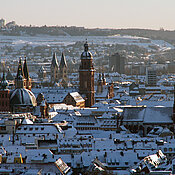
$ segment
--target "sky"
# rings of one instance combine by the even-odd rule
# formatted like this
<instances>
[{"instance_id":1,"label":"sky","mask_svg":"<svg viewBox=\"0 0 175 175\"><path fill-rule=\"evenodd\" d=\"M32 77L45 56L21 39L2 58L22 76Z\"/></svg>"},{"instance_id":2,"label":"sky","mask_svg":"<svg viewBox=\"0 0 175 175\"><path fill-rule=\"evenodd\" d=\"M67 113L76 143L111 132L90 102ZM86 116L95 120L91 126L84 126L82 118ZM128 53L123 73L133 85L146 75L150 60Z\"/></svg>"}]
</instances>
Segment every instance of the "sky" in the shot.
<instances>
[{"instance_id":1,"label":"sky","mask_svg":"<svg viewBox=\"0 0 175 175\"><path fill-rule=\"evenodd\" d=\"M91 28L135 28L158 29L163 28L167 30L175 30L175 9L175 0L0 0L0 18L2 18L9 22L13 20L19 25L30 25L41 26L45 25L50 26L56 25L61 26L77 26Z\"/></svg>"}]
</instances>

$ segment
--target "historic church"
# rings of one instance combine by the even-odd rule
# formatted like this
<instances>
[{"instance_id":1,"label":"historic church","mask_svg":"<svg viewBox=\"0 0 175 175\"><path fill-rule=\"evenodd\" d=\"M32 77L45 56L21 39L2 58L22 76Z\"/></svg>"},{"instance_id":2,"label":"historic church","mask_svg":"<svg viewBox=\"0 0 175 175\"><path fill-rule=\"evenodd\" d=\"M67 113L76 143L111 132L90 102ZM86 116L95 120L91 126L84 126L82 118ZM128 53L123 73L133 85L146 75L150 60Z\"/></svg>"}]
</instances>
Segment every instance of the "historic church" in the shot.
<instances>
[{"instance_id":1,"label":"historic church","mask_svg":"<svg viewBox=\"0 0 175 175\"><path fill-rule=\"evenodd\" d=\"M11 91L8 88L7 90L8 83L5 77L5 70L3 70L3 77L1 81L0 88L0 111L3 112L11 112L15 113L22 112L33 112L35 106L37 105L35 96L34 95L31 91L32 83L31 84L31 79L29 75L26 58L24 61L24 63L22 66L22 61L20 57L19 61L18 68L15 80L15 89Z\"/></svg>"},{"instance_id":2,"label":"historic church","mask_svg":"<svg viewBox=\"0 0 175 175\"><path fill-rule=\"evenodd\" d=\"M26 57L23 64L22 65L22 60L20 57L17 72L15 79L15 87L14 89L10 91L7 87L8 85L8 81L6 80L5 73L5 67L3 70L3 76L0 85L0 112L5 112L20 113L29 112L33 113L38 103L36 98L34 94L33 94L31 90L32 86L32 82L29 73L27 65L27 62ZM84 45L84 50L81 55L81 63L79 69L79 94L83 97L85 101L85 105L80 104L82 105L80 106L90 107L95 104L95 99L94 80L94 76L95 70L93 66L93 58L91 53L88 48L89 46L87 42ZM62 54L60 65L58 65L58 60L57 62L56 54L54 53L51 65L51 81L57 82L60 78L65 82L67 81L67 65L66 60L64 54Z\"/></svg>"},{"instance_id":3,"label":"historic church","mask_svg":"<svg viewBox=\"0 0 175 175\"><path fill-rule=\"evenodd\" d=\"M67 64L66 59L63 52L62 54L60 64L58 64L58 60L57 59L56 53L54 53L53 56L51 64L51 83L60 82L60 84L64 85L62 86L67 86L67 80L68 82L67 73Z\"/></svg>"}]
</instances>

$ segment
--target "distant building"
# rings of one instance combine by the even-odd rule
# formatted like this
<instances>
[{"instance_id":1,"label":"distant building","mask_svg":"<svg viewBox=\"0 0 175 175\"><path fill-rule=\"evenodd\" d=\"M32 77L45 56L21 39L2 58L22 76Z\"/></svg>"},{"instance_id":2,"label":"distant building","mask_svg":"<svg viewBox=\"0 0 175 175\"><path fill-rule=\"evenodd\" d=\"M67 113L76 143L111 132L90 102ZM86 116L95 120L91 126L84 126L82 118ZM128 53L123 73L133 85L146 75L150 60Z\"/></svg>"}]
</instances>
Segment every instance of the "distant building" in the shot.
<instances>
[{"instance_id":1,"label":"distant building","mask_svg":"<svg viewBox=\"0 0 175 175\"><path fill-rule=\"evenodd\" d=\"M12 21L8 23L7 22L6 27L11 28L16 26L16 22L14 21Z\"/></svg>"},{"instance_id":2,"label":"distant building","mask_svg":"<svg viewBox=\"0 0 175 175\"><path fill-rule=\"evenodd\" d=\"M60 64L59 66L60 70L60 78L63 79L67 80L67 64L66 59L64 53L62 53Z\"/></svg>"},{"instance_id":3,"label":"distant building","mask_svg":"<svg viewBox=\"0 0 175 175\"><path fill-rule=\"evenodd\" d=\"M149 86L156 86L157 84L157 75L156 68L148 67L147 66L146 73L146 84Z\"/></svg>"},{"instance_id":4,"label":"distant building","mask_svg":"<svg viewBox=\"0 0 175 175\"><path fill-rule=\"evenodd\" d=\"M5 26L5 20L4 19L0 19L0 28Z\"/></svg>"},{"instance_id":5,"label":"distant building","mask_svg":"<svg viewBox=\"0 0 175 175\"><path fill-rule=\"evenodd\" d=\"M65 104L74 106L82 108L85 107L85 101L78 92L71 92L73 93L68 93L66 97L65 97L63 101Z\"/></svg>"},{"instance_id":6,"label":"distant building","mask_svg":"<svg viewBox=\"0 0 175 175\"><path fill-rule=\"evenodd\" d=\"M103 92L103 80L101 74L99 74L99 77L97 83L97 93L100 94Z\"/></svg>"},{"instance_id":7,"label":"distant building","mask_svg":"<svg viewBox=\"0 0 175 175\"><path fill-rule=\"evenodd\" d=\"M113 55L109 57L109 71L114 72L118 72L120 74L124 74L125 72L125 57L122 56L118 53L117 53L113 54Z\"/></svg>"},{"instance_id":8,"label":"distant building","mask_svg":"<svg viewBox=\"0 0 175 175\"><path fill-rule=\"evenodd\" d=\"M8 82L6 79L5 74L5 70L3 70L3 75L0 85L0 112L6 112L10 111L10 97L9 99L10 95L10 91L8 88L7 90Z\"/></svg>"},{"instance_id":9,"label":"distant building","mask_svg":"<svg viewBox=\"0 0 175 175\"><path fill-rule=\"evenodd\" d=\"M81 55L81 62L79 70L79 90L80 94L85 96L85 101L86 107L90 107L95 104L95 100L94 93L95 95L94 84L94 74L95 70L93 66L93 58L91 52L89 52L88 48L89 46L86 40L86 43L84 45L84 51Z\"/></svg>"},{"instance_id":10,"label":"distant building","mask_svg":"<svg viewBox=\"0 0 175 175\"><path fill-rule=\"evenodd\" d=\"M61 59L59 67L59 77L62 83L64 82L66 85L67 82L67 78L68 80L67 75L67 64L66 59L63 52L61 58Z\"/></svg>"},{"instance_id":11,"label":"distant building","mask_svg":"<svg viewBox=\"0 0 175 175\"><path fill-rule=\"evenodd\" d=\"M59 68L58 61L56 56L56 52L55 54L54 52L51 65L51 82L58 82L59 80Z\"/></svg>"},{"instance_id":12,"label":"distant building","mask_svg":"<svg viewBox=\"0 0 175 175\"><path fill-rule=\"evenodd\" d=\"M42 65L38 71L38 77L42 82L46 77L46 71Z\"/></svg>"},{"instance_id":13,"label":"distant building","mask_svg":"<svg viewBox=\"0 0 175 175\"><path fill-rule=\"evenodd\" d=\"M8 68L7 75L6 76L7 80L11 80L10 81L14 80L14 78L10 70L10 68Z\"/></svg>"},{"instance_id":14,"label":"distant building","mask_svg":"<svg viewBox=\"0 0 175 175\"><path fill-rule=\"evenodd\" d=\"M170 129L172 131L174 130L173 125L173 111L172 107L166 107L158 106L154 107L138 106L129 106L124 108L123 113L121 119L121 123L128 129L132 132L135 133L141 132L144 136L145 135L155 127L160 126L166 127Z\"/></svg>"}]
</instances>

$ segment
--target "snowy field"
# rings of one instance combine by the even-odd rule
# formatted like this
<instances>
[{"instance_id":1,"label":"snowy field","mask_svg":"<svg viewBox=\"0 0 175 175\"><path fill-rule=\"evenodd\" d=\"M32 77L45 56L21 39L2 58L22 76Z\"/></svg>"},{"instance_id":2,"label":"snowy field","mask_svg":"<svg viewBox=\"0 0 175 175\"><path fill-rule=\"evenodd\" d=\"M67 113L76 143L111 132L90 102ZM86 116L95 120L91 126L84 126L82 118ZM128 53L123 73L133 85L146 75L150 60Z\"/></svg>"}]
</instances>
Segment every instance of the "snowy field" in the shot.
<instances>
[{"instance_id":1,"label":"snowy field","mask_svg":"<svg viewBox=\"0 0 175 175\"><path fill-rule=\"evenodd\" d=\"M50 46L50 47L62 45L66 46L70 44L74 44L75 42L82 41L82 42L86 40L87 37L89 43L92 44L92 43L97 44L103 45L104 44L118 44L131 45L135 45L146 48L146 49L150 50L154 50L155 47L159 51L166 51L164 50L174 49L174 46L162 40L153 40L146 38L139 37L125 36L115 35L117 36L51 36L42 35L38 36L0 36L0 48L1 48L6 45L11 46L16 50L22 49L21 48L26 45L29 45L33 47L40 46Z\"/></svg>"}]
</instances>

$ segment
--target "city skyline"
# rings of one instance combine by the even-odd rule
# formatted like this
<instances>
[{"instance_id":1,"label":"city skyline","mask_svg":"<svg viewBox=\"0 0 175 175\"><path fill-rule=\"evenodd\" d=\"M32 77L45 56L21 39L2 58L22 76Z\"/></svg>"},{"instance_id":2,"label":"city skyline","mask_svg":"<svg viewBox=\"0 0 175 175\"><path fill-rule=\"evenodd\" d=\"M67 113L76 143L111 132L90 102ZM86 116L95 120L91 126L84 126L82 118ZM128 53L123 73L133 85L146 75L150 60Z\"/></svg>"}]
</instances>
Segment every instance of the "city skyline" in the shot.
<instances>
[{"instance_id":1,"label":"city skyline","mask_svg":"<svg viewBox=\"0 0 175 175\"><path fill-rule=\"evenodd\" d=\"M158 29L163 28L167 30L175 30L175 25L173 22L173 18L175 15L174 7L175 5L175 0L169 0L166 1L162 0L128 0L87 0L89 1L81 0L76 0L72 1L68 0L60 1L62 0L41 0L33 1L35 0L25 1L25 5L22 0L7 0L1 2L0 10L1 14L0 18L4 18L8 22L14 20L19 25L32 25L41 26L45 25L52 26L58 25L59 26L83 26L89 28L139 28Z\"/></svg>"}]
</instances>

